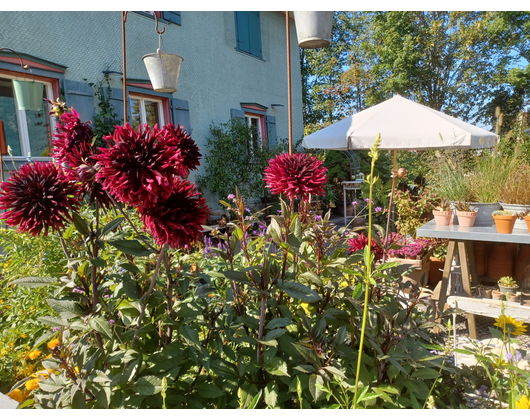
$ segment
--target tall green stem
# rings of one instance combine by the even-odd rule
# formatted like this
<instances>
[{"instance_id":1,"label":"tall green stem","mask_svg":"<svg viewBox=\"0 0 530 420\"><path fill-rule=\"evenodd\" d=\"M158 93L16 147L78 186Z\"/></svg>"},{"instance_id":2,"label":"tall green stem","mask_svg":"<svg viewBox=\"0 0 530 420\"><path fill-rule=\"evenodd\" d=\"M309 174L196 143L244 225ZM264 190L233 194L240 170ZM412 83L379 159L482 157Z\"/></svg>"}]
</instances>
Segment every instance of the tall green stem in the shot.
<instances>
[{"instance_id":1,"label":"tall green stem","mask_svg":"<svg viewBox=\"0 0 530 420\"><path fill-rule=\"evenodd\" d=\"M365 249L369 250L364 254L369 258L365 258L365 266L366 266L364 279L365 285L365 293L362 325L356 374L354 396L354 409L357 409L358 390L358 386L364 341L368 309L370 287L370 281L372 270L372 257L371 250L372 228L372 199L374 180L374 172L375 164L378 158L378 149L380 138L380 133L375 141L370 153L371 158L371 165L370 176L368 180L370 184L369 192L368 213L369 217L368 234L368 242Z\"/></svg>"}]
</instances>

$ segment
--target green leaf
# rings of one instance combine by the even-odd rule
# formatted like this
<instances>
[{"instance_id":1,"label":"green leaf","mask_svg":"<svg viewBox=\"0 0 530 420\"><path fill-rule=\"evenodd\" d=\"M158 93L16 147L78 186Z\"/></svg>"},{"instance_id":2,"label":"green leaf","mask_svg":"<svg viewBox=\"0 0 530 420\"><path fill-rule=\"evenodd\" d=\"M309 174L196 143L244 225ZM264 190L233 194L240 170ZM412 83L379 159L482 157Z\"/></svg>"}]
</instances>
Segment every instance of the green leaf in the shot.
<instances>
[{"instance_id":1,"label":"green leaf","mask_svg":"<svg viewBox=\"0 0 530 420\"><path fill-rule=\"evenodd\" d=\"M162 388L162 379L152 375L150 376L145 376L138 379L133 385L132 390L136 393L142 395L154 395L161 392Z\"/></svg>"},{"instance_id":2,"label":"green leaf","mask_svg":"<svg viewBox=\"0 0 530 420\"><path fill-rule=\"evenodd\" d=\"M252 401L248 407L248 409L255 409L262 395L263 390L260 390L258 394L254 397Z\"/></svg>"},{"instance_id":3,"label":"green leaf","mask_svg":"<svg viewBox=\"0 0 530 420\"><path fill-rule=\"evenodd\" d=\"M204 383L198 386L197 385L197 389L198 393L201 397L210 399L211 398L215 398L220 397L224 395L224 393L220 388L215 385L211 383Z\"/></svg>"},{"instance_id":4,"label":"green leaf","mask_svg":"<svg viewBox=\"0 0 530 420\"><path fill-rule=\"evenodd\" d=\"M89 228L85 220L78 214L74 212L73 211L72 216L73 222L78 232L85 236L89 234L90 232Z\"/></svg>"},{"instance_id":5,"label":"green leaf","mask_svg":"<svg viewBox=\"0 0 530 420\"><path fill-rule=\"evenodd\" d=\"M300 283L292 282L284 282L280 289L285 292L291 297L301 300L305 302L311 303L319 301L321 298L318 293L307 286Z\"/></svg>"},{"instance_id":6,"label":"green leaf","mask_svg":"<svg viewBox=\"0 0 530 420\"><path fill-rule=\"evenodd\" d=\"M126 272L123 276L123 290L128 298L134 300L138 300L140 296L139 297L138 290L138 286L136 280L127 273Z\"/></svg>"},{"instance_id":7,"label":"green leaf","mask_svg":"<svg viewBox=\"0 0 530 420\"><path fill-rule=\"evenodd\" d=\"M46 299L46 300L50 307L62 317L68 318L72 318L76 316L81 316L85 315L85 313L76 302L68 300Z\"/></svg>"},{"instance_id":8,"label":"green leaf","mask_svg":"<svg viewBox=\"0 0 530 420\"><path fill-rule=\"evenodd\" d=\"M102 236L103 236L110 232L119 226L125 219L124 217L119 217L105 225L102 231Z\"/></svg>"},{"instance_id":9,"label":"green leaf","mask_svg":"<svg viewBox=\"0 0 530 420\"><path fill-rule=\"evenodd\" d=\"M269 341L274 340L282 335L287 331L283 329L275 329L270 331L265 335L265 336L263 340L265 341Z\"/></svg>"},{"instance_id":10,"label":"green leaf","mask_svg":"<svg viewBox=\"0 0 530 420\"><path fill-rule=\"evenodd\" d=\"M63 236L64 239L69 240L72 236L73 232L75 228L75 225L72 224L64 231Z\"/></svg>"},{"instance_id":11,"label":"green leaf","mask_svg":"<svg viewBox=\"0 0 530 420\"><path fill-rule=\"evenodd\" d=\"M190 345L191 345L198 350L201 348L200 343L199 335L197 330L188 326L183 326L180 331L181 334L188 343Z\"/></svg>"},{"instance_id":12,"label":"green leaf","mask_svg":"<svg viewBox=\"0 0 530 420\"><path fill-rule=\"evenodd\" d=\"M312 374L309 378L309 390L312 396L313 396L314 402L316 402L323 396L323 392L320 388L316 386L317 384L321 386L325 385L324 384L324 380L321 376L316 374Z\"/></svg>"},{"instance_id":13,"label":"green leaf","mask_svg":"<svg viewBox=\"0 0 530 420\"><path fill-rule=\"evenodd\" d=\"M300 276L306 279L317 286L322 287L323 285L323 283L319 276L311 272L304 272L306 273L302 273Z\"/></svg>"},{"instance_id":14,"label":"green leaf","mask_svg":"<svg viewBox=\"0 0 530 420\"><path fill-rule=\"evenodd\" d=\"M70 322L63 318L57 317L51 317L45 316L38 319L45 324L54 327L68 327L70 326Z\"/></svg>"},{"instance_id":15,"label":"green leaf","mask_svg":"<svg viewBox=\"0 0 530 420\"><path fill-rule=\"evenodd\" d=\"M41 287L45 286L49 286L53 284L58 284L59 280L54 278L46 277L25 277L27 278L18 279L10 282L13 284L24 287L33 288Z\"/></svg>"},{"instance_id":16,"label":"green leaf","mask_svg":"<svg viewBox=\"0 0 530 420\"><path fill-rule=\"evenodd\" d=\"M337 377L341 378L346 379L346 375L343 372L336 368L332 366L327 366L323 369Z\"/></svg>"},{"instance_id":17,"label":"green leaf","mask_svg":"<svg viewBox=\"0 0 530 420\"><path fill-rule=\"evenodd\" d=\"M281 228L276 219L275 218L271 218L271 222L268 227L267 230L267 235L270 235L275 243L278 244L282 242L281 237L282 237Z\"/></svg>"},{"instance_id":18,"label":"green leaf","mask_svg":"<svg viewBox=\"0 0 530 420\"><path fill-rule=\"evenodd\" d=\"M138 273L140 272L139 268L135 265L130 263L120 263L121 267L126 270L133 273Z\"/></svg>"},{"instance_id":19,"label":"green leaf","mask_svg":"<svg viewBox=\"0 0 530 420\"><path fill-rule=\"evenodd\" d=\"M288 368L286 362L284 361L279 357L274 357L271 361L270 363L264 365L265 370L266 370L273 375L280 376L290 376L288 373Z\"/></svg>"},{"instance_id":20,"label":"green leaf","mask_svg":"<svg viewBox=\"0 0 530 420\"><path fill-rule=\"evenodd\" d=\"M361 295L362 293L363 283L358 283L353 292L352 297L354 299L358 299Z\"/></svg>"},{"instance_id":21,"label":"green leaf","mask_svg":"<svg viewBox=\"0 0 530 420\"><path fill-rule=\"evenodd\" d=\"M240 271L231 270L227 270L222 272L222 273L227 279L236 281L244 283L249 283L249 281L246 272Z\"/></svg>"},{"instance_id":22,"label":"green leaf","mask_svg":"<svg viewBox=\"0 0 530 420\"><path fill-rule=\"evenodd\" d=\"M412 373L411 377L415 378L424 379L434 379L438 377L439 376L439 372L431 368L422 368L418 370L417 370Z\"/></svg>"},{"instance_id":23,"label":"green leaf","mask_svg":"<svg viewBox=\"0 0 530 420\"><path fill-rule=\"evenodd\" d=\"M265 390L265 394L264 398L265 402L268 406L273 407L273 408L277 406L278 394L278 386L276 382L269 382L266 387Z\"/></svg>"},{"instance_id":24,"label":"green leaf","mask_svg":"<svg viewBox=\"0 0 530 420\"><path fill-rule=\"evenodd\" d=\"M287 326L291 324L290 320L286 318L276 318L267 323L268 324L264 327L269 330L272 330L276 328L282 328Z\"/></svg>"},{"instance_id":25,"label":"green leaf","mask_svg":"<svg viewBox=\"0 0 530 420\"><path fill-rule=\"evenodd\" d=\"M137 240L121 240L115 239L117 240L108 241L108 243L123 253L135 256L148 256L153 252L146 248Z\"/></svg>"},{"instance_id":26,"label":"green leaf","mask_svg":"<svg viewBox=\"0 0 530 420\"><path fill-rule=\"evenodd\" d=\"M107 338L112 339L112 330L111 328L108 320L100 316L96 316L89 319L88 322L89 326L100 333L106 336Z\"/></svg>"}]
</instances>

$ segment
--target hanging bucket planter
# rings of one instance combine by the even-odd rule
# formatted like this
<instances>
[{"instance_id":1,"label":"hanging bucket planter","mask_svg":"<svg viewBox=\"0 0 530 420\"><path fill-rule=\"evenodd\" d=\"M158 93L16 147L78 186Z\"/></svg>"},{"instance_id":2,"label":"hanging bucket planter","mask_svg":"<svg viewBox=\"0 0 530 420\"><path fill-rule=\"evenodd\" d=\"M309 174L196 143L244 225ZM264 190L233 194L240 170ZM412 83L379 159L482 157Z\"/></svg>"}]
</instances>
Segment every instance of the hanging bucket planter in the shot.
<instances>
[{"instance_id":1,"label":"hanging bucket planter","mask_svg":"<svg viewBox=\"0 0 530 420\"><path fill-rule=\"evenodd\" d=\"M327 47L330 43L334 11L294 11L294 15L299 47L305 49L309 49Z\"/></svg>"},{"instance_id":2,"label":"hanging bucket planter","mask_svg":"<svg viewBox=\"0 0 530 420\"><path fill-rule=\"evenodd\" d=\"M39 82L17 80L13 80L14 87L19 110L32 111L41 111L43 106L43 100L44 84Z\"/></svg>"},{"instance_id":3,"label":"hanging bucket planter","mask_svg":"<svg viewBox=\"0 0 530 420\"><path fill-rule=\"evenodd\" d=\"M163 53L159 48L156 53L147 54L142 57L145 65L151 82L155 91L165 93L172 93L177 91L180 70L183 58L177 55Z\"/></svg>"}]
</instances>

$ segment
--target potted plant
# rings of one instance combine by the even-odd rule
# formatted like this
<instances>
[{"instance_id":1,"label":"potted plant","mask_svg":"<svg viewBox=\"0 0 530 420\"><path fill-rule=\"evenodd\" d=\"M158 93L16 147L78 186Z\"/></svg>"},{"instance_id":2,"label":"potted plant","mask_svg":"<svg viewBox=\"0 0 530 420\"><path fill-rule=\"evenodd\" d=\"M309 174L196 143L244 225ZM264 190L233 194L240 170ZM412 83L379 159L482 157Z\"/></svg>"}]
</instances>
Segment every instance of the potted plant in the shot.
<instances>
[{"instance_id":1,"label":"potted plant","mask_svg":"<svg viewBox=\"0 0 530 420\"><path fill-rule=\"evenodd\" d=\"M527 226L527 228L530 234L530 212L526 211L518 214L518 216L521 215L525 221Z\"/></svg>"},{"instance_id":2,"label":"potted plant","mask_svg":"<svg viewBox=\"0 0 530 420\"><path fill-rule=\"evenodd\" d=\"M443 277L443 270L447 254L447 250L448 240L445 240L432 240L433 253L430 259L430 266L428 280L429 285L434 288Z\"/></svg>"},{"instance_id":3,"label":"potted plant","mask_svg":"<svg viewBox=\"0 0 530 420\"><path fill-rule=\"evenodd\" d=\"M471 227L474 225L478 212L475 207L471 207L471 203L465 201L460 201L456 203L455 207L459 225L463 227Z\"/></svg>"},{"instance_id":4,"label":"potted plant","mask_svg":"<svg viewBox=\"0 0 530 420\"><path fill-rule=\"evenodd\" d=\"M437 226L447 226L452 224L453 212L448 201L446 199L442 199L438 205L433 211L433 215Z\"/></svg>"},{"instance_id":5,"label":"potted plant","mask_svg":"<svg viewBox=\"0 0 530 420\"><path fill-rule=\"evenodd\" d=\"M497 233L507 234L511 234L513 230L517 217L516 213L512 211L498 210L491 212L496 226Z\"/></svg>"},{"instance_id":6,"label":"potted plant","mask_svg":"<svg viewBox=\"0 0 530 420\"><path fill-rule=\"evenodd\" d=\"M505 296L504 293L501 292L497 290L493 290L492 292L492 296L493 300L504 300Z\"/></svg>"},{"instance_id":7,"label":"potted plant","mask_svg":"<svg viewBox=\"0 0 530 420\"><path fill-rule=\"evenodd\" d=\"M500 291L501 292L505 294L508 293L512 293L512 294L517 292L519 288L519 286L515 280L510 276L505 276L503 277L499 278L498 283Z\"/></svg>"},{"instance_id":8,"label":"potted plant","mask_svg":"<svg viewBox=\"0 0 530 420\"><path fill-rule=\"evenodd\" d=\"M508 301L517 303L519 301L521 296L520 293L515 293L511 294L510 292L508 299Z\"/></svg>"},{"instance_id":9,"label":"potted plant","mask_svg":"<svg viewBox=\"0 0 530 420\"><path fill-rule=\"evenodd\" d=\"M397 266L397 272L403 272L407 267L414 268L413 272L402 277L404 282L409 281L416 284L421 283L424 276L430 269L430 257L433 252L431 239L418 238L414 239L397 233L392 233L388 242L392 244L389 248L387 262L399 262L404 268Z\"/></svg>"}]
</instances>

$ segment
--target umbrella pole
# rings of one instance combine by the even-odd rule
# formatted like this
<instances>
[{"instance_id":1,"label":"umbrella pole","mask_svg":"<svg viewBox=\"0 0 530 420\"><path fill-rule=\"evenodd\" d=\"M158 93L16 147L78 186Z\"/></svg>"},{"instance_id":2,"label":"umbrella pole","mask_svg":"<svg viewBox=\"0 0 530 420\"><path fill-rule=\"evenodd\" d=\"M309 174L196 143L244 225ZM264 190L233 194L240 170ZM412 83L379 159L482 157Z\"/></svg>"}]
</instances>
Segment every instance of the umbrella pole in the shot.
<instances>
[{"instance_id":1,"label":"umbrella pole","mask_svg":"<svg viewBox=\"0 0 530 420\"><path fill-rule=\"evenodd\" d=\"M288 137L289 145L289 154L293 156L292 131L292 110L291 81L291 63L290 40L290 32L289 15L289 11L286 11L286 35L287 57L287 70L288 92L288 119L289 139Z\"/></svg>"}]
</instances>

